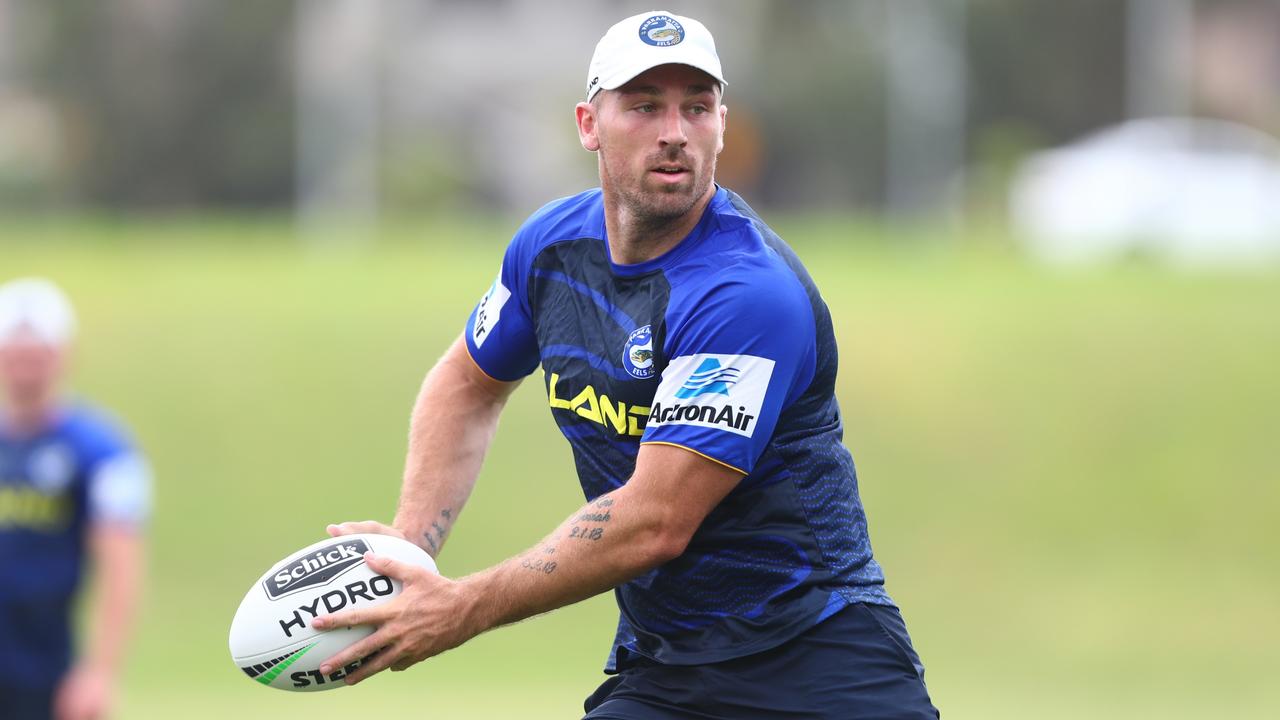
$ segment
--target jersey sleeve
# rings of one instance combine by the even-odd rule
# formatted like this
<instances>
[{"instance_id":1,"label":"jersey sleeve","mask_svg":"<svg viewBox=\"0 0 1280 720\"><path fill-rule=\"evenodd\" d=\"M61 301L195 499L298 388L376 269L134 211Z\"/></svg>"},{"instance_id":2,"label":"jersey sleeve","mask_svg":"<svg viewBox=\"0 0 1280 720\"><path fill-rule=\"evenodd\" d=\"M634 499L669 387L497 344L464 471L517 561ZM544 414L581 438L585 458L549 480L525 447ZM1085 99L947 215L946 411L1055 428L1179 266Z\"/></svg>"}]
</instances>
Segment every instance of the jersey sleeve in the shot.
<instances>
[{"instance_id":1,"label":"jersey sleeve","mask_svg":"<svg viewBox=\"0 0 1280 720\"><path fill-rule=\"evenodd\" d=\"M148 520L151 511L153 478L149 464L144 456L127 438L122 429L106 418L98 417L84 425L85 446L87 450L86 483L86 509L91 522L141 526Z\"/></svg>"},{"instance_id":2,"label":"jersey sleeve","mask_svg":"<svg viewBox=\"0 0 1280 720\"><path fill-rule=\"evenodd\" d=\"M801 285L792 278L769 276L722 281L689 305L692 309L681 317L671 317L664 353L670 359L662 374L641 442L678 445L746 474L750 472L770 441L782 412L799 397L812 380L816 363L815 328L812 307Z\"/></svg>"},{"instance_id":3,"label":"jersey sleeve","mask_svg":"<svg viewBox=\"0 0 1280 720\"><path fill-rule=\"evenodd\" d=\"M513 381L525 377L539 365L539 357L534 327L527 299L526 284L527 269L521 253L522 236L518 233L505 254L497 277L481 298L468 319L465 334L467 346L471 356L481 370L492 378L503 381Z\"/></svg>"},{"instance_id":4,"label":"jersey sleeve","mask_svg":"<svg viewBox=\"0 0 1280 720\"><path fill-rule=\"evenodd\" d=\"M94 522L105 522L115 524L142 525L150 516L153 480L150 466L142 455L135 451L127 451L100 461L90 475L87 495L89 516Z\"/></svg>"}]
</instances>

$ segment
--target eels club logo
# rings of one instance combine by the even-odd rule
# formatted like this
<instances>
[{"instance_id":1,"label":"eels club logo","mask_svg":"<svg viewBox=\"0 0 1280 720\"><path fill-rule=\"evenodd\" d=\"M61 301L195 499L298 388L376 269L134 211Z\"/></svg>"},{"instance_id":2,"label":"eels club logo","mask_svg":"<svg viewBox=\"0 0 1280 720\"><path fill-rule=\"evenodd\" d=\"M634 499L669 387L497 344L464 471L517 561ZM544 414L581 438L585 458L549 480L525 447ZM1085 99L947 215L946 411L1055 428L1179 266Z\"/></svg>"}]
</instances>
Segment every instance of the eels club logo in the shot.
<instances>
[{"instance_id":1,"label":"eels club logo","mask_svg":"<svg viewBox=\"0 0 1280 720\"><path fill-rule=\"evenodd\" d=\"M648 45L663 47L675 45L684 40L685 32L681 24L672 17L665 15L658 15L649 18L642 23L639 32L640 39Z\"/></svg>"},{"instance_id":2,"label":"eels club logo","mask_svg":"<svg viewBox=\"0 0 1280 720\"><path fill-rule=\"evenodd\" d=\"M649 379L655 374L652 330L650 325L646 325L631 332L624 347L623 358L624 369L633 377L639 379Z\"/></svg>"}]
</instances>

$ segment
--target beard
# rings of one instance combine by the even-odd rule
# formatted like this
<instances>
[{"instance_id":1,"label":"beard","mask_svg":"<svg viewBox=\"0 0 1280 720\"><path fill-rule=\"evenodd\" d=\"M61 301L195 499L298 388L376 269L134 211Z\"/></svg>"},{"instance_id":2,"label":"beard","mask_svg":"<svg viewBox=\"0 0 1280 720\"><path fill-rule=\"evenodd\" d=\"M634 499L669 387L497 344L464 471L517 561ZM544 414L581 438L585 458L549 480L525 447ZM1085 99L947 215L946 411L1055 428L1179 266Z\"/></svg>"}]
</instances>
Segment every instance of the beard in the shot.
<instances>
[{"instance_id":1,"label":"beard","mask_svg":"<svg viewBox=\"0 0 1280 720\"><path fill-rule=\"evenodd\" d=\"M705 195L711 184L711 180L714 175L714 157L708 167L701 167L679 149L646 160L646 168L661 162L677 162L689 169L690 178L687 183L657 187L647 186L648 171L644 170L638 179L630 175L630 168L625 167L618 173L611 167L609 154L601 147L601 172L606 192L610 194L638 226L658 228L687 215Z\"/></svg>"}]
</instances>

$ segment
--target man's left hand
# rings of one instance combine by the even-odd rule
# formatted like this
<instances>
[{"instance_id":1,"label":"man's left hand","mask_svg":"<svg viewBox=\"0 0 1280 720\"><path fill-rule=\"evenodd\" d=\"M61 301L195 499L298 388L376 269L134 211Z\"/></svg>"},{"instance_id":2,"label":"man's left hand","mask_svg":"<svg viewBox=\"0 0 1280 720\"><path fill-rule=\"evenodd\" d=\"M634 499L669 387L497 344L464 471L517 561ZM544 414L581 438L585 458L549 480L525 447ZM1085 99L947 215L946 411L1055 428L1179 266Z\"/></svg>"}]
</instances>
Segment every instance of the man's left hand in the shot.
<instances>
[{"instance_id":1,"label":"man's left hand","mask_svg":"<svg viewBox=\"0 0 1280 720\"><path fill-rule=\"evenodd\" d=\"M368 552L364 558L372 570L402 582L402 593L385 604L370 608L355 609L315 618L311 626L322 630L359 625L374 625L374 633L324 661L319 671L326 674L363 659L359 669L347 675L346 684L353 685L389 667L394 671L402 671L421 661L462 644L480 632L466 627L468 602L460 584L420 567Z\"/></svg>"}]
</instances>

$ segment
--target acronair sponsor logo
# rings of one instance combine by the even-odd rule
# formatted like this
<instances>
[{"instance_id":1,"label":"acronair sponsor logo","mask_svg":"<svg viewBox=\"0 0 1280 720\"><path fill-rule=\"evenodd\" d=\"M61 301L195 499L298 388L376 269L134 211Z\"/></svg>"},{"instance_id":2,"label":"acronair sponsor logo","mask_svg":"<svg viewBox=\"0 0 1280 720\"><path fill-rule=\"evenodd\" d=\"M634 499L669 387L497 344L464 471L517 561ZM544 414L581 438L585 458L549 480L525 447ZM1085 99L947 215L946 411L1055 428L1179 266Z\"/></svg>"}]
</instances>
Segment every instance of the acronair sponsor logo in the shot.
<instances>
[{"instance_id":1,"label":"acronair sponsor logo","mask_svg":"<svg viewBox=\"0 0 1280 720\"><path fill-rule=\"evenodd\" d=\"M681 24L672 17L665 15L657 15L646 19L640 27L639 34L642 41L649 45L661 47L670 46L678 44L684 39L685 32Z\"/></svg>"},{"instance_id":2,"label":"acronair sponsor logo","mask_svg":"<svg viewBox=\"0 0 1280 720\"><path fill-rule=\"evenodd\" d=\"M283 567L263 582L264 589L271 600L304 588L319 586L328 583L348 568L363 562L363 554L371 550L364 540L356 539L336 542L320 549L313 553L293 561Z\"/></svg>"},{"instance_id":3,"label":"acronair sponsor logo","mask_svg":"<svg viewBox=\"0 0 1280 720\"><path fill-rule=\"evenodd\" d=\"M631 332L625 344L623 354L623 367L633 377L639 379L647 379L653 376L655 372L653 341L653 333L650 325L646 325Z\"/></svg>"},{"instance_id":4,"label":"acronair sponsor logo","mask_svg":"<svg viewBox=\"0 0 1280 720\"><path fill-rule=\"evenodd\" d=\"M593 386L588 385L571 397L558 395L562 390L558 387L560 379L559 374L552 372L548 381L549 403L550 408L570 411L583 418L612 429L618 434L639 437L644 433L644 422L650 413L650 408L646 406L629 405L621 401L613 401L606 395L597 393Z\"/></svg>"},{"instance_id":5,"label":"acronair sponsor logo","mask_svg":"<svg viewBox=\"0 0 1280 720\"><path fill-rule=\"evenodd\" d=\"M775 364L771 359L747 355L697 354L675 358L666 369L648 418L648 426L687 425L719 429L748 437L753 436Z\"/></svg>"},{"instance_id":6,"label":"acronair sponsor logo","mask_svg":"<svg viewBox=\"0 0 1280 720\"><path fill-rule=\"evenodd\" d=\"M746 406L724 405L720 407L705 405L682 405L678 404L667 406L655 404L648 419L650 423L656 425L676 423L681 424L695 424L741 431L740 434L750 435L749 428L756 416L746 413Z\"/></svg>"},{"instance_id":7,"label":"acronair sponsor logo","mask_svg":"<svg viewBox=\"0 0 1280 720\"><path fill-rule=\"evenodd\" d=\"M501 270L499 275L479 302L476 309L472 331L472 340L476 347L481 347L496 325L499 319L501 310L511 296L510 291L501 283Z\"/></svg>"},{"instance_id":8,"label":"acronair sponsor logo","mask_svg":"<svg viewBox=\"0 0 1280 720\"><path fill-rule=\"evenodd\" d=\"M687 399L706 394L712 394L729 395L728 389L731 385L736 384L741 374L739 369L731 367L723 367L716 358L706 358L689 377L675 394L678 399Z\"/></svg>"}]
</instances>

